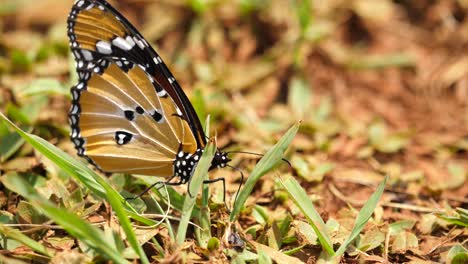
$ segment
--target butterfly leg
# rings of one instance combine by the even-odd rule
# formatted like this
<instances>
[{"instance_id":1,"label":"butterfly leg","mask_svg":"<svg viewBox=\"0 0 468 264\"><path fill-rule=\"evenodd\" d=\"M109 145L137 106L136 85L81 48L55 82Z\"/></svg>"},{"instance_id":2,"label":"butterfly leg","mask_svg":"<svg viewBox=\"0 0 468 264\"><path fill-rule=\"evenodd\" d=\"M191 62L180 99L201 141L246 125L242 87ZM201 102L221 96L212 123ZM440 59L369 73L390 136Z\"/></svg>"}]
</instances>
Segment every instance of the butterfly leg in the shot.
<instances>
[{"instance_id":1,"label":"butterfly leg","mask_svg":"<svg viewBox=\"0 0 468 264\"><path fill-rule=\"evenodd\" d=\"M219 177L221 178L212 179L203 181L204 184L209 184L214 183L220 181L222 181L223 185L223 201L225 205L225 207L228 213L230 213L231 212L227 204L226 199L226 189L225 178L223 177Z\"/></svg>"},{"instance_id":2,"label":"butterfly leg","mask_svg":"<svg viewBox=\"0 0 468 264\"><path fill-rule=\"evenodd\" d=\"M176 176L173 176L166 181L159 181L151 185L144 190L136 196L132 197L125 198L125 201L134 200L141 197L143 195L149 191L154 187L158 185L162 185L159 187L158 186L158 191L162 186L167 185L180 185L180 183L173 183L169 182Z\"/></svg>"}]
</instances>

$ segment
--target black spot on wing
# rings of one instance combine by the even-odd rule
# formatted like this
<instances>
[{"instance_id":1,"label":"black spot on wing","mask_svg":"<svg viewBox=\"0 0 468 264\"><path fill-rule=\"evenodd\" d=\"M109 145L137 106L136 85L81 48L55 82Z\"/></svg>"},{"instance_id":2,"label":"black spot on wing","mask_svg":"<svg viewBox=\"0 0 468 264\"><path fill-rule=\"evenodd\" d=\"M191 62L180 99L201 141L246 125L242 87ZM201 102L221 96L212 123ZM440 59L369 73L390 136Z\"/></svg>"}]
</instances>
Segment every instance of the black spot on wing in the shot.
<instances>
[{"instance_id":1,"label":"black spot on wing","mask_svg":"<svg viewBox=\"0 0 468 264\"><path fill-rule=\"evenodd\" d=\"M154 111L151 116L152 116L152 117L156 122L160 123L162 122L164 117L163 116L158 110L154 110Z\"/></svg>"},{"instance_id":2,"label":"black spot on wing","mask_svg":"<svg viewBox=\"0 0 468 264\"><path fill-rule=\"evenodd\" d=\"M139 114L143 114L144 113L144 109L140 106L137 106L136 108L136 112Z\"/></svg>"},{"instance_id":3,"label":"black spot on wing","mask_svg":"<svg viewBox=\"0 0 468 264\"><path fill-rule=\"evenodd\" d=\"M125 110L127 111L124 111L125 116L127 120L132 121L134 120L135 116L135 115L134 111L129 110Z\"/></svg>"},{"instance_id":4,"label":"black spot on wing","mask_svg":"<svg viewBox=\"0 0 468 264\"><path fill-rule=\"evenodd\" d=\"M119 145L123 145L129 143L133 137L133 135L127 132L123 131L117 131L115 134L115 139L117 144Z\"/></svg>"}]
</instances>

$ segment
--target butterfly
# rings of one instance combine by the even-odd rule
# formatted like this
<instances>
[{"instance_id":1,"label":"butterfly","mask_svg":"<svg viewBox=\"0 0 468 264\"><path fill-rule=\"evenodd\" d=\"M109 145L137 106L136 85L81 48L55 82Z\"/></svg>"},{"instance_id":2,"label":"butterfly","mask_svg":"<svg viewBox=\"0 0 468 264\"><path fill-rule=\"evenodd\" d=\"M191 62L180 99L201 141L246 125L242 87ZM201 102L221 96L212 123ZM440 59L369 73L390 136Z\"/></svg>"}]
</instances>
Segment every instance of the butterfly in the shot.
<instances>
[{"instance_id":1,"label":"butterfly","mask_svg":"<svg viewBox=\"0 0 468 264\"><path fill-rule=\"evenodd\" d=\"M126 173L165 177L165 184L177 185L189 182L207 143L199 118L188 98L161 58L129 21L104 0L77 0L74 4L67 20L68 34L71 50L76 62L76 70L79 78L78 83L71 88L72 104L69 114L69 122L71 126L71 139L79 155L84 157L99 170L109 173ZM228 167L228 153L217 150L211 164L210 169ZM224 177L204 182L222 181L225 187Z\"/></svg>"}]
</instances>

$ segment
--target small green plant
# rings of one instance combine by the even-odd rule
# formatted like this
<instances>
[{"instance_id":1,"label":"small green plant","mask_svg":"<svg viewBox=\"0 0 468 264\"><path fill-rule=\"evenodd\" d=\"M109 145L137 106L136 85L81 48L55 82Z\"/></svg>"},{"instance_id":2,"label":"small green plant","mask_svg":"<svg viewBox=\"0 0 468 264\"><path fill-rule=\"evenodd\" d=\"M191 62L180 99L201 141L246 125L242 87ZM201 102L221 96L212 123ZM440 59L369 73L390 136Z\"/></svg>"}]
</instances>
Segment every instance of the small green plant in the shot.
<instances>
[{"instance_id":1,"label":"small green plant","mask_svg":"<svg viewBox=\"0 0 468 264\"><path fill-rule=\"evenodd\" d=\"M334 251L332 242L326 230L325 223L316 210L312 202L305 191L295 179L290 177L283 181L282 184L296 204L305 216L315 232L322 247L327 254L325 258L331 260L335 259L337 262L339 258L341 258L348 246L355 240L371 217L383 193L387 177L383 181L361 209L355 221L353 229L345 241L340 246L337 251Z\"/></svg>"}]
</instances>

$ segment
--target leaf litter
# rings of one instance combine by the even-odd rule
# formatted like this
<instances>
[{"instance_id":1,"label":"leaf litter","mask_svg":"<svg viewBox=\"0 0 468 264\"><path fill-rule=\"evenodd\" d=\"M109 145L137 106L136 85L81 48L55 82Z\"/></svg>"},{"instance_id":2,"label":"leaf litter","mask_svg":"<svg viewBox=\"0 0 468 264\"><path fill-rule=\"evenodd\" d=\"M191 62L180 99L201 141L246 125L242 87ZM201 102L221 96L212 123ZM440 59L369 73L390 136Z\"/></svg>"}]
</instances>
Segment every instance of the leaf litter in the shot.
<instances>
[{"instance_id":1,"label":"leaf litter","mask_svg":"<svg viewBox=\"0 0 468 264\"><path fill-rule=\"evenodd\" d=\"M285 156L292 162L292 170L282 165L259 180L239 214L235 229L247 244L243 253L223 249L222 243L211 242L209 252L198 243L192 226L188 230L184 246L178 250L167 226L157 227L150 238L140 231L137 235L147 255L162 261L231 261L269 263L273 261L312 262L324 259L315 233L300 210L291 200L277 179L292 176L299 182L325 222L328 234L336 246L344 241L352 228L358 212L385 176L389 176L386 189L370 220L346 252L342 261L443 262L466 260L468 186L466 182L468 167L468 80L467 45L468 7L463 1L447 0L433 2L393 1L292 1L287 4L282 1L123 1L112 1L144 34L162 56L199 110L211 116L212 130L217 132L219 146L228 145L231 149L265 153L291 125L302 119L302 125ZM65 30L66 15L72 1L45 0L36 5L6 0L0 12L0 110L24 129L41 137L73 155L66 122L69 100L67 88L71 82ZM47 161L7 127L0 124L0 170L2 179L18 173L55 204L76 211L88 222L107 223L110 242L120 237L125 243L112 242L112 250L129 249L125 234L115 225L116 218L107 205L51 162ZM51 228L49 219L12 190L2 184L0 220L3 226L20 224L19 231L46 247L47 254L42 257L59 263L67 251L77 259L94 259L99 255L61 229ZM220 241L228 222L219 198L220 186L211 186L213 196L210 200L211 235ZM2 245L4 259L34 257L40 247L21 236ZM211 177L226 176L231 203L240 180L237 172L213 171ZM257 162L254 156L234 156L233 163L248 175ZM144 180L122 175L119 187L136 194ZM141 210L147 213L160 213L151 198ZM180 218L180 213L173 209L172 216ZM179 187L177 191L184 194L186 187ZM136 253L125 250L126 257Z\"/></svg>"}]
</instances>

